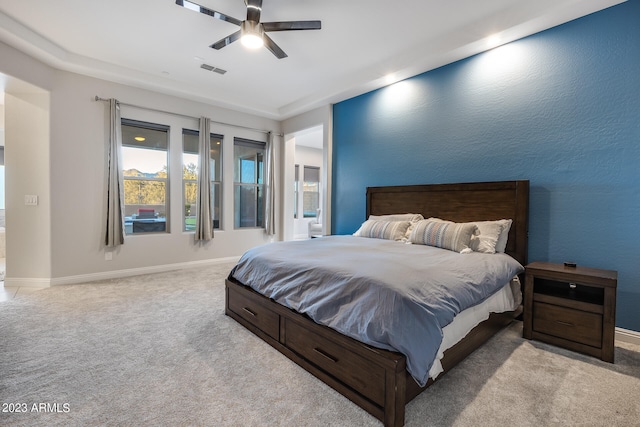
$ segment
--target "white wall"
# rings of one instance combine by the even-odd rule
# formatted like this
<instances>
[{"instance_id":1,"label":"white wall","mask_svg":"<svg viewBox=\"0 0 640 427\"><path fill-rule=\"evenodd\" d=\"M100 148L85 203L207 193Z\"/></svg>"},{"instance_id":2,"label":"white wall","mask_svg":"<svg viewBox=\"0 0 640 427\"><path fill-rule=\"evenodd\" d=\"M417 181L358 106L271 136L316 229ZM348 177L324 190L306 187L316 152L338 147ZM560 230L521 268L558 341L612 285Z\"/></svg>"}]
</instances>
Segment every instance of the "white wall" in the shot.
<instances>
[{"instance_id":1,"label":"white wall","mask_svg":"<svg viewBox=\"0 0 640 427\"><path fill-rule=\"evenodd\" d=\"M6 167L5 174L7 184L5 194L6 218L7 229L6 234L6 273L5 284L10 285L10 277L39 279L50 277L51 271L51 223L50 219L51 205L51 191L48 178L50 174L49 149L47 142L50 136L49 93L43 91L25 92L8 89L5 95L5 135L6 139L5 154ZM25 206L24 195L34 195L39 198L36 206Z\"/></svg>"},{"instance_id":2,"label":"white wall","mask_svg":"<svg viewBox=\"0 0 640 427\"><path fill-rule=\"evenodd\" d=\"M279 122L272 120L88 77L53 69L0 42L0 74L37 85L50 92L50 125L31 138L33 146L23 146L24 155L15 150L19 144L9 132L14 122L24 120L32 114L17 109L12 112L13 105L24 109L23 101L13 98L6 101L7 162L16 174L10 176L11 182L25 182L24 186L7 191L7 221L12 225L7 229L22 242L7 235L7 252L14 257L8 259L6 284L59 284L164 269L182 265L241 255L246 249L268 241L262 229L233 230L233 136L265 140L265 134L233 127L212 124L212 132L224 134L223 231L217 232L213 241L204 245L193 244L193 233L182 233L180 206L182 202L180 180L175 180L170 187L171 205L171 233L127 237L124 245L113 253L113 261L106 261L103 240L106 146L108 135L108 104L94 101L95 95L105 98L118 98L121 102L175 112L195 117L206 116L216 121L281 133ZM183 126L194 128L198 121L123 106L121 116L171 125L171 139L170 171L180 177L181 130ZM42 202L35 210L24 206L23 195L39 194ZM22 237L34 234L34 223L40 228L38 245ZM276 137L276 171L279 167L281 138ZM33 217L12 223L23 212L36 212ZM36 158L28 163L27 150ZM280 207L275 215L279 219Z\"/></svg>"}]
</instances>

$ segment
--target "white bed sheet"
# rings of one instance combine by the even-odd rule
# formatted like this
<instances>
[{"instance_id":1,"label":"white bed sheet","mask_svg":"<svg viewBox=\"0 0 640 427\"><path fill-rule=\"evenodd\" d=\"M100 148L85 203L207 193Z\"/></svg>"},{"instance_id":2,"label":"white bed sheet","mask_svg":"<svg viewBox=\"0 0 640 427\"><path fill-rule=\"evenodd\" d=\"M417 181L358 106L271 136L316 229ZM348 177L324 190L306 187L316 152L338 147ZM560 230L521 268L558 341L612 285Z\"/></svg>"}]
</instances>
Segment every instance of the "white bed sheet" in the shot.
<instances>
[{"instance_id":1,"label":"white bed sheet","mask_svg":"<svg viewBox=\"0 0 640 427\"><path fill-rule=\"evenodd\" d=\"M429 372L429 378L436 379L443 370L441 362L445 351L453 346L466 336L474 327L489 317L490 313L500 313L514 310L521 304L522 300L521 287L519 279L515 277L499 291L480 304L469 308L458 314L451 323L443 328L443 340L438 351L436 358Z\"/></svg>"}]
</instances>

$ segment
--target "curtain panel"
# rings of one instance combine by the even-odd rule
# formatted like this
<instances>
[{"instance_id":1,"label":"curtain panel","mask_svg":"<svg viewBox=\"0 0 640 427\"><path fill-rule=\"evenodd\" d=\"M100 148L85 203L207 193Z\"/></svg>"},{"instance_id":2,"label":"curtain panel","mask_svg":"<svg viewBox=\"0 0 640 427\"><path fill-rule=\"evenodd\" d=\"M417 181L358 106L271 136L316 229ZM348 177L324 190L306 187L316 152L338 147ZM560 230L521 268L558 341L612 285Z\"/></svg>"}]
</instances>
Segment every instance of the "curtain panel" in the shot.
<instances>
[{"instance_id":1,"label":"curtain panel","mask_svg":"<svg viewBox=\"0 0 640 427\"><path fill-rule=\"evenodd\" d=\"M121 154L122 142L120 108L118 101L115 99L109 99L110 111L109 117L110 119L109 144L107 156L107 198L106 203L107 207L106 218L105 245L108 247L116 247L124 243L124 190Z\"/></svg>"},{"instance_id":2,"label":"curtain panel","mask_svg":"<svg viewBox=\"0 0 640 427\"><path fill-rule=\"evenodd\" d=\"M211 175L209 161L210 163L210 129L211 119L201 116L199 130L199 151L198 177L197 188L197 209L196 220L195 241L210 241L213 237L213 225L211 207Z\"/></svg>"},{"instance_id":3,"label":"curtain panel","mask_svg":"<svg viewBox=\"0 0 640 427\"><path fill-rule=\"evenodd\" d=\"M265 207L265 233L268 235L276 235L275 214L275 162L273 136L272 132L269 132L267 136L266 151L266 184Z\"/></svg>"}]
</instances>

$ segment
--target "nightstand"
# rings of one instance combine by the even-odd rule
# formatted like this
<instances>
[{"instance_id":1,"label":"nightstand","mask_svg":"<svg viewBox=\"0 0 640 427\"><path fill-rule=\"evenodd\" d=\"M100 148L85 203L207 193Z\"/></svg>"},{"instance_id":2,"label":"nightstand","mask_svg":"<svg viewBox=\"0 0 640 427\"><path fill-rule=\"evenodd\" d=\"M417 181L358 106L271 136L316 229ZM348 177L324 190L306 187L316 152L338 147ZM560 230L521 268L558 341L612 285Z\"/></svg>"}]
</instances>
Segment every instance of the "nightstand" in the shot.
<instances>
[{"instance_id":1,"label":"nightstand","mask_svg":"<svg viewBox=\"0 0 640 427\"><path fill-rule=\"evenodd\" d=\"M608 362L614 363L614 344L617 272L584 267L568 267L564 265L542 262L534 262L526 266L524 293L524 315L523 337L542 341L565 348L594 356Z\"/></svg>"}]
</instances>

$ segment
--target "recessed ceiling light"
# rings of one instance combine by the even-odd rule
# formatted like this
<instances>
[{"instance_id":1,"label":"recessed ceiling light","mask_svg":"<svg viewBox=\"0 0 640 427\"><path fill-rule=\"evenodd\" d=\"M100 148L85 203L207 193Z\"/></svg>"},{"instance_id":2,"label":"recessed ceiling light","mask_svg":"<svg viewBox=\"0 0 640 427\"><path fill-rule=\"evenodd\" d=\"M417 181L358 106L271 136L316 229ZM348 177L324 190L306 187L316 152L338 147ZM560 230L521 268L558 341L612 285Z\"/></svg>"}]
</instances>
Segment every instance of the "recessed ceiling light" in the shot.
<instances>
[{"instance_id":1,"label":"recessed ceiling light","mask_svg":"<svg viewBox=\"0 0 640 427\"><path fill-rule=\"evenodd\" d=\"M133 138L135 139L135 140L140 142L145 141L146 138L141 136L137 136Z\"/></svg>"},{"instance_id":2,"label":"recessed ceiling light","mask_svg":"<svg viewBox=\"0 0 640 427\"><path fill-rule=\"evenodd\" d=\"M502 42L502 37L498 34L494 34L486 38L486 42L488 46L489 49L499 46Z\"/></svg>"},{"instance_id":3,"label":"recessed ceiling light","mask_svg":"<svg viewBox=\"0 0 640 427\"><path fill-rule=\"evenodd\" d=\"M384 79L386 84L389 85L395 83L398 79L398 78L394 73L390 73L386 75L385 74Z\"/></svg>"}]
</instances>

